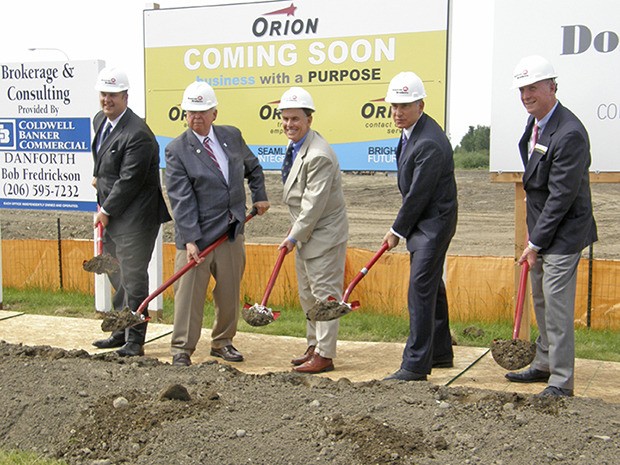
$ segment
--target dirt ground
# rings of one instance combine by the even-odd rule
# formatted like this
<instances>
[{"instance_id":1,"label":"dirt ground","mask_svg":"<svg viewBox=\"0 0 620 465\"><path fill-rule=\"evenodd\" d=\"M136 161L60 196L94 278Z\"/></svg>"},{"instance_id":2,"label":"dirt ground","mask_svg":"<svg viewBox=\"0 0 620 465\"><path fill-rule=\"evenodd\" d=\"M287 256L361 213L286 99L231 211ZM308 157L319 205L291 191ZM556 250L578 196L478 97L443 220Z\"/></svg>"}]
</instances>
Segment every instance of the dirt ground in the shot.
<instances>
[{"instance_id":1,"label":"dirt ground","mask_svg":"<svg viewBox=\"0 0 620 465\"><path fill-rule=\"evenodd\" d=\"M297 465L303 463L356 465L385 464L569 464L617 464L620 451L620 405L587 398L546 400L513 393L437 386L426 382L411 383L378 381L353 383L345 378L336 381L288 372L247 375L228 365L208 362L181 369L148 357L121 359L114 354L90 355L83 351L13 345L0 341L0 448L29 450L73 464L103 465L122 464L231 464ZM513 251L513 221L514 185L489 183L487 172L459 172L457 178L460 202L459 227L449 253L465 255L511 255ZM350 246L377 249L400 204L394 176L344 176L351 227ZM2 238L31 237L56 238L56 218L60 217L62 238L92 238L89 214L1 211ZM602 241L595 246L595 257L619 258L617 225L620 219L618 185L593 185L595 208ZM269 214L248 223L247 241L276 244L288 229L288 216L280 200L281 190L276 173L268 173L268 187L273 206ZM165 241L172 241L172 228L166 227Z\"/></svg>"}]
</instances>

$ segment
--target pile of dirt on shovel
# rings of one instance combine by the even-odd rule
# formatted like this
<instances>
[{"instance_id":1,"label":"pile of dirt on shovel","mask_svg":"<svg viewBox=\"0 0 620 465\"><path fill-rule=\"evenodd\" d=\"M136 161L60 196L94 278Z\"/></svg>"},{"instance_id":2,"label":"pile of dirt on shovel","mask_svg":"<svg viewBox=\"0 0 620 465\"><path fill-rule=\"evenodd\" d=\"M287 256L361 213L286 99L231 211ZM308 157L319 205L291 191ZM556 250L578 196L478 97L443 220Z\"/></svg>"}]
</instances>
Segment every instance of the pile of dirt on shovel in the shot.
<instances>
[{"instance_id":1,"label":"pile of dirt on shovel","mask_svg":"<svg viewBox=\"0 0 620 465\"><path fill-rule=\"evenodd\" d=\"M440 387L427 382L378 381L353 383L344 378L337 381L289 372L247 375L228 365L212 362L177 368L148 357L120 358L116 354L90 355L83 350L69 351L48 347L28 347L0 342L0 448L28 450L72 464L100 465L107 464L247 464L280 465L310 463L322 465L411 464L421 465L472 464L617 464L620 435L620 405L586 398L542 399L506 392Z\"/></svg>"}]
</instances>

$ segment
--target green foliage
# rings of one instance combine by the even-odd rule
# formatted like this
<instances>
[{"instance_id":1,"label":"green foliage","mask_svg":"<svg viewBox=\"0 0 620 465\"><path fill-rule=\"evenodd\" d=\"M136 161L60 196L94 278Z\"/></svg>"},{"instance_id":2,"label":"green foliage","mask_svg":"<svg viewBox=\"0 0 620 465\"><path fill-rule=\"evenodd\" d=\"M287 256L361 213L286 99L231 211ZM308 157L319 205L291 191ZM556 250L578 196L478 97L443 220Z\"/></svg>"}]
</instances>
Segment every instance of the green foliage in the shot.
<instances>
[{"instance_id":1,"label":"green foliage","mask_svg":"<svg viewBox=\"0 0 620 465\"><path fill-rule=\"evenodd\" d=\"M460 143L456 148L456 152L464 151L465 152L489 152L490 148L490 127L478 125L476 127L470 126L468 132L462 139Z\"/></svg>"},{"instance_id":2,"label":"green foliage","mask_svg":"<svg viewBox=\"0 0 620 465\"><path fill-rule=\"evenodd\" d=\"M0 450L0 464L7 465L66 465L66 462L44 458L38 454L28 452L12 451L6 451Z\"/></svg>"},{"instance_id":3,"label":"green foliage","mask_svg":"<svg viewBox=\"0 0 620 465\"><path fill-rule=\"evenodd\" d=\"M461 151L459 152L455 152L454 157L455 169L488 169L489 165L489 152L465 152Z\"/></svg>"}]
</instances>

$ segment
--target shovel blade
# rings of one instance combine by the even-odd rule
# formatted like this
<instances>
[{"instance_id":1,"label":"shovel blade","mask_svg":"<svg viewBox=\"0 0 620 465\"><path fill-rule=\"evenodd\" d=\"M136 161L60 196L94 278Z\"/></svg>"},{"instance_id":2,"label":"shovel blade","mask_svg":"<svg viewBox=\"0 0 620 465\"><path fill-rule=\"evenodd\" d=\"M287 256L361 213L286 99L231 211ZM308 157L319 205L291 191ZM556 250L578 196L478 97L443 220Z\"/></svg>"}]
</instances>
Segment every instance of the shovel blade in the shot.
<instances>
[{"instance_id":1,"label":"shovel blade","mask_svg":"<svg viewBox=\"0 0 620 465\"><path fill-rule=\"evenodd\" d=\"M113 257L109 254L101 254L103 255L98 255L88 260L85 260L82 265L85 271L90 272L97 274L105 274L103 273L111 274L117 272L119 269L119 264L117 259Z\"/></svg>"},{"instance_id":2,"label":"shovel blade","mask_svg":"<svg viewBox=\"0 0 620 465\"><path fill-rule=\"evenodd\" d=\"M532 342L519 339L503 340L496 339L492 341L491 348L491 354L496 363L506 370L519 370L529 365L534 359L536 352L536 344Z\"/></svg>"},{"instance_id":3,"label":"shovel blade","mask_svg":"<svg viewBox=\"0 0 620 465\"><path fill-rule=\"evenodd\" d=\"M349 303L345 302L340 302L334 299L328 299L324 301L317 300L314 306L308 311L306 316L308 320L315 321L330 321L343 317L360 306L358 302Z\"/></svg>"},{"instance_id":4,"label":"shovel blade","mask_svg":"<svg viewBox=\"0 0 620 465\"><path fill-rule=\"evenodd\" d=\"M122 330L151 320L143 315L133 312L127 307L120 311L115 311L107 312L102 322L101 327L102 331L110 332Z\"/></svg>"},{"instance_id":5,"label":"shovel blade","mask_svg":"<svg viewBox=\"0 0 620 465\"><path fill-rule=\"evenodd\" d=\"M274 312L268 307L260 305L258 303L251 306L249 304L245 304L241 312L243 319L251 326L258 327L267 325L273 322L279 316L279 312Z\"/></svg>"}]
</instances>

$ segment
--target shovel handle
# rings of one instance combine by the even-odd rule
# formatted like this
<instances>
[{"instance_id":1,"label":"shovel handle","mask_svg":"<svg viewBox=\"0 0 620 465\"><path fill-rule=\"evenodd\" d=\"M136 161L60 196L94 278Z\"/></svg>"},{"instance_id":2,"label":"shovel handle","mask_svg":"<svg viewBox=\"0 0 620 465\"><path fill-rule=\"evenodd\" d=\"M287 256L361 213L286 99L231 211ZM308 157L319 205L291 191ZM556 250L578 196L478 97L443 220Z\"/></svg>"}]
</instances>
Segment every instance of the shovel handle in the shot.
<instances>
[{"instance_id":1,"label":"shovel handle","mask_svg":"<svg viewBox=\"0 0 620 465\"><path fill-rule=\"evenodd\" d=\"M358 273L349 285L345 291L343 298L343 302L348 302L350 295L355 287L368 272L370 269L387 250L389 246L387 243L384 243L371 259Z\"/></svg>"},{"instance_id":2,"label":"shovel handle","mask_svg":"<svg viewBox=\"0 0 620 465\"><path fill-rule=\"evenodd\" d=\"M97 231L96 244L96 255L101 256L99 255L103 255L103 224L99 221L96 226Z\"/></svg>"},{"instance_id":3,"label":"shovel handle","mask_svg":"<svg viewBox=\"0 0 620 465\"><path fill-rule=\"evenodd\" d=\"M529 264L526 259L521 266L521 268L517 298L515 310L515 321L513 331L513 339L518 339L519 334L520 330L523 312L527 283L529 268Z\"/></svg>"},{"instance_id":4,"label":"shovel handle","mask_svg":"<svg viewBox=\"0 0 620 465\"><path fill-rule=\"evenodd\" d=\"M142 314L150 302L176 281L188 271L196 265L196 261L192 258L189 262L180 269L148 296L141 304L136 311L137 314ZM203 258L212 252L216 248L228 239L228 231L214 242L199 253L199 257ZM246 223L257 214L257 210L253 208L246 217L244 223Z\"/></svg>"},{"instance_id":5,"label":"shovel handle","mask_svg":"<svg viewBox=\"0 0 620 465\"><path fill-rule=\"evenodd\" d=\"M276 281L276 279L279 273L286 255L288 251L285 247L281 248L273 270L270 277L264 294L261 302L261 306L266 307L268 300Z\"/></svg>"}]
</instances>

